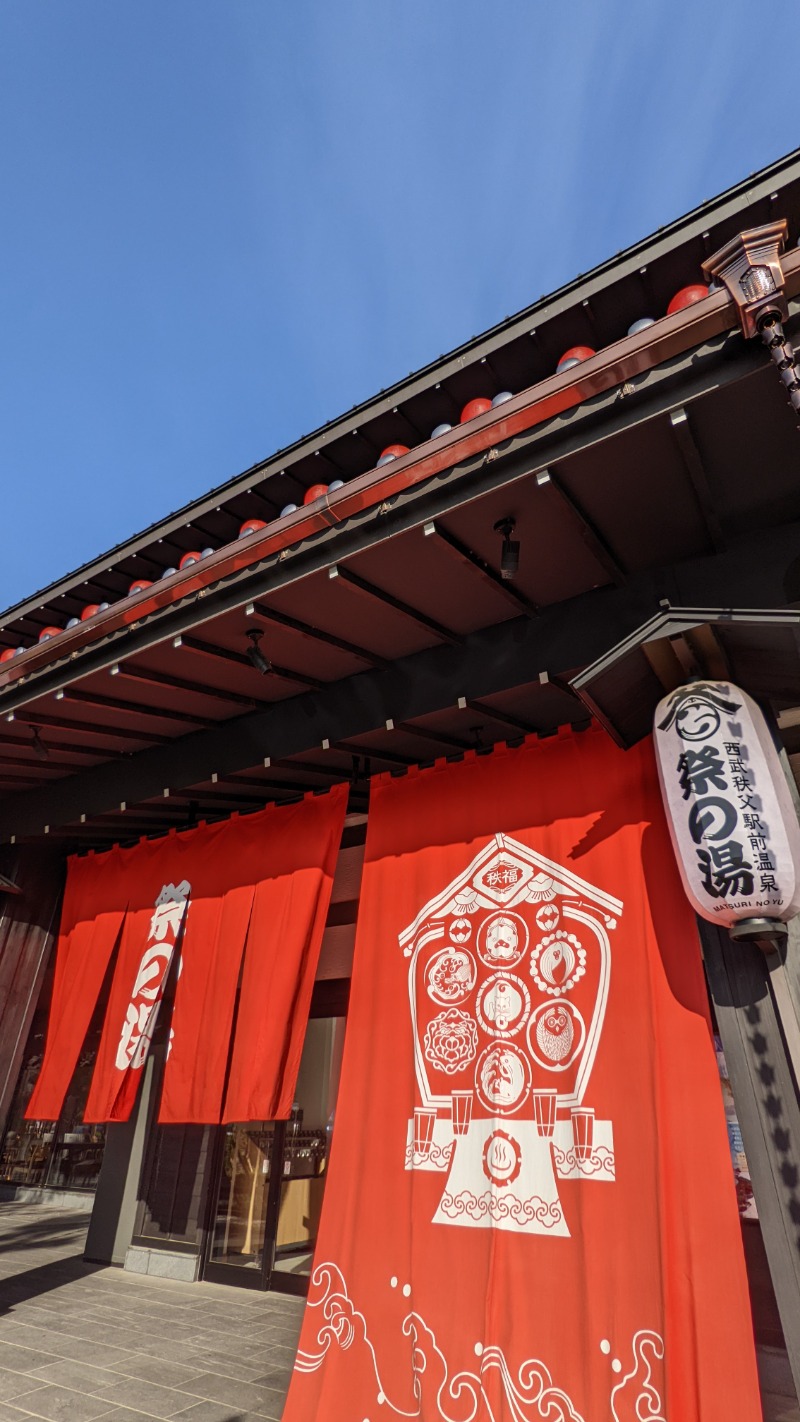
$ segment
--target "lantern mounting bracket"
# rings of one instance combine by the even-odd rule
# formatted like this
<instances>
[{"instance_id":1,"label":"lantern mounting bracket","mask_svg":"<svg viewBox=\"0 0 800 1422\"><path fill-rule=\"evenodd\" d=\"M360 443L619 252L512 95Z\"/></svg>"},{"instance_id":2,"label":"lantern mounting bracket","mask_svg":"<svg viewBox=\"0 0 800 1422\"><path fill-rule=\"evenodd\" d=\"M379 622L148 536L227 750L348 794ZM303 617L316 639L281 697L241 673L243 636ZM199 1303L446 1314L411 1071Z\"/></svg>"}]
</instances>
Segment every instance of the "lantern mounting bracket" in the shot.
<instances>
[{"instance_id":1,"label":"lantern mounting bracket","mask_svg":"<svg viewBox=\"0 0 800 1422\"><path fill-rule=\"evenodd\" d=\"M788 230L786 218L740 233L703 263L702 268L706 277L724 285L735 304L743 334L748 339L760 335L777 370L794 411L800 415L800 373L797 368L794 349L784 334L783 325L789 314L781 257Z\"/></svg>"}]
</instances>

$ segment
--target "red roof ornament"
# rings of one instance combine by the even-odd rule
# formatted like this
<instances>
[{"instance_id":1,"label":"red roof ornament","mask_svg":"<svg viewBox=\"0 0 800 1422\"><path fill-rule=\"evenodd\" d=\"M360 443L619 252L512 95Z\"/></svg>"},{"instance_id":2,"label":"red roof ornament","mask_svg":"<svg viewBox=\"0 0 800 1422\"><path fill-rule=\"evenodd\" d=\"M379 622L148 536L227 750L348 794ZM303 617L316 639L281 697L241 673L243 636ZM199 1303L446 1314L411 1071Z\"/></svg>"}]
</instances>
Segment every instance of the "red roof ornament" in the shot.
<instances>
[{"instance_id":1,"label":"red roof ornament","mask_svg":"<svg viewBox=\"0 0 800 1422\"><path fill-rule=\"evenodd\" d=\"M267 526L265 522L256 518L252 518L244 522L241 526L238 534L238 538L243 538L248 536L255 532L259 531Z\"/></svg>"},{"instance_id":2,"label":"red roof ornament","mask_svg":"<svg viewBox=\"0 0 800 1422\"><path fill-rule=\"evenodd\" d=\"M706 298L709 293L706 286L698 284L693 284L682 288L674 295L667 308L666 315L672 315Z\"/></svg>"},{"instance_id":3,"label":"red roof ornament","mask_svg":"<svg viewBox=\"0 0 800 1422\"><path fill-rule=\"evenodd\" d=\"M327 494L328 490L328 485L321 483L310 485L306 491L303 498L303 504L308 505Z\"/></svg>"},{"instance_id":4,"label":"red roof ornament","mask_svg":"<svg viewBox=\"0 0 800 1422\"><path fill-rule=\"evenodd\" d=\"M376 467L379 468L387 464L395 459L403 456L409 452L409 447L402 444L392 444L383 450L377 463Z\"/></svg>"},{"instance_id":5,"label":"red roof ornament","mask_svg":"<svg viewBox=\"0 0 800 1422\"><path fill-rule=\"evenodd\" d=\"M557 365L555 373L559 374L593 357L597 353L594 349L587 346L576 346L570 348L564 352Z\"/></svg>"},{"instance_id":6,"label":"red roof ornament","mask_svg":"<svg viewBox=\"0 0 800 1422\"><path fill-rule=\"evenodd\" d=\"M478 397L468 402L461 411L460 419L460 423L465 423L489 411L492 407L492 400L484 397Z\"/></svg>"}]
</instances>

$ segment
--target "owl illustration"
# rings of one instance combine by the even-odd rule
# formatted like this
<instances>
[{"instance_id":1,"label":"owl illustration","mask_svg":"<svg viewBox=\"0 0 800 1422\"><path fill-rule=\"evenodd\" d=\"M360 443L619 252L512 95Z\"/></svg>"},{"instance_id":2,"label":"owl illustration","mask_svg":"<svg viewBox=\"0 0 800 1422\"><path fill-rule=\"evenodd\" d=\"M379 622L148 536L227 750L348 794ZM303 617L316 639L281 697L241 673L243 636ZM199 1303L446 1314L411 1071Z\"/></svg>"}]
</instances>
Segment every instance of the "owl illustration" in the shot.
<instances>
[{"instance_id":1,"label":"owl illustration","mask_svg":"<svg viewBox=\"0 0 800 1422\"><path fill-rule=\"evenodd\" d=\"M562 1061L570 1055L573 1046L574 1034L573 1024L570 1016L564 1008L554 1004L549 1010L540 1017L536 1027L536 1039L542 1053L550 1060L557 1063Z\"/></svg>"}]
</instances>

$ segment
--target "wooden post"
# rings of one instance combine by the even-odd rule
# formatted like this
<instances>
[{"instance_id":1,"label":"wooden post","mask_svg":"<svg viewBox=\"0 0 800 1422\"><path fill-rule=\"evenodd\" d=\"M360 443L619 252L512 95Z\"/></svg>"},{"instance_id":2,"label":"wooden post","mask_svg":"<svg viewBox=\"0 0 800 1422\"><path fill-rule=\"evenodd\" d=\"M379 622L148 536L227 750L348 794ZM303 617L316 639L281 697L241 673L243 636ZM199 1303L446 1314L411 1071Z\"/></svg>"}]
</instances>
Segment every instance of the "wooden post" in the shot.
<instances>
[{"instance_id":1,"label":"wooden post","mask_svg":"<svg viewBox=\"0 0 800 1422\"><path fill-rule=\"evenodd\" d=\"M734 943L725 931L698 919L706 970L749 1168L765 1246L795 1386L800 1396L800 1101L791 1056L792 1021L798 1026L780 954L767 955L750 943ZM780 1018L789 1012L784 1033Z\"/></svg>"}]
</instances>

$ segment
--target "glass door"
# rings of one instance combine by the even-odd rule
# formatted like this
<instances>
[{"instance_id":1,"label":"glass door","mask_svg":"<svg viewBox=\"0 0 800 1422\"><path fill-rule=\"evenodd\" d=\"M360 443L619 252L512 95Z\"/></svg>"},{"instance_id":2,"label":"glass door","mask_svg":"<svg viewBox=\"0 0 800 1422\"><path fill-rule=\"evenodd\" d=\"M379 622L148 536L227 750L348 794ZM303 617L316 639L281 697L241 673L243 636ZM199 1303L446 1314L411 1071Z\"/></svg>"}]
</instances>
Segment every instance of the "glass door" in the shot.
<instances>
[{"instance_id":1,"label":"glass door","mask_svg":"<svg viewBox=\"0 0 800 1422\"><path fill-rule=\"evenodd\" d=\"M222 1132L216 1207L212 1223L205 1277L221 1282L230 1282L257 1288L264 1287L262 1278L265 1261L265 1237L268 1195L274 1150L275 1128L274 1123L246 1123L226 1126Z\"/></svg>"},{"instance_id":2,"label":"glass door","mask_svg":"<svg viewBox=\"0 0 800 1422\"><path fill-rule=\"evenodd\" d=\"M304 1045L291 1120L282 1124L280 1148L280 1177L274 1233L274 1255L270 1287L286 1292L305 1293L307 1289L325 1187L341 1065L345 1023L344 1016L310 1019Z\"/></svg>"},{"instance_id":3,"label":"glass door","mask_svg":"<svg viewBox=\"0 0 800 1422\"><path fill-rule=\"evenodd\" d=\"M344 1039L346 998L318 1004L331 1015L312 1015L308 1024L290 1121L235 1124L221 1128L217 1145L215 1203L209 1230L203 1276L210 1281L303 1294L307 1289L325 1187Z\"/></svg>"}]
</instances>

